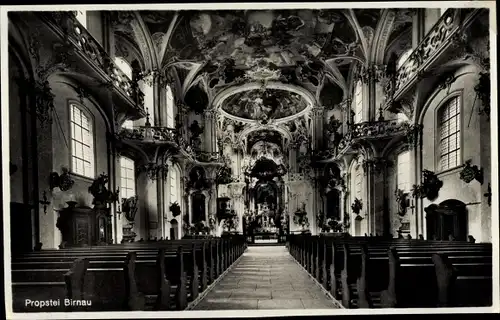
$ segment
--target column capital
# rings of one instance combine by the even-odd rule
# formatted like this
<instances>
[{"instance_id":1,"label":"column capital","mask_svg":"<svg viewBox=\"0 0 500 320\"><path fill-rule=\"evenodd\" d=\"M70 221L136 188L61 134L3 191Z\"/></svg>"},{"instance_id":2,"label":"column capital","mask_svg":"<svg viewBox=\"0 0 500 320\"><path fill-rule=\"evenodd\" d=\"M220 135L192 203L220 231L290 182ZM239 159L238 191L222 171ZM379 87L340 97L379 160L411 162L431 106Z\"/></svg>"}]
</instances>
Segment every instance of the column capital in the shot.
<instances>
[{"instance_id":1,"label":"column capital","mask_svg":"<svg viewBox=\"0 0 500 320\"><path fill-rule=\"evenodd\" d=\"M406 124L405 126L404 124L405 137L406 143L409 149L412 150L416 147L421 145L423 136L423 125L419 124Z\"/></svg>"},{"instance_id":2,"label":"column capital","mask_svg":"<svg viewBox=\"0 0 500 320\"><path fill-rule=\"evenodd\" d=\"M365 174L372 172L376 174L376 175L383 174L387 168L391 167L393 165L392 161L385 159L386 158L376 157L378 158L367 159L363 161L362 166Z\"/></svg>"},{"instance_id":3,"label":"column capital","mask_svg":"<svg viewBox=\"0 0 500 320\"><path fill-rule=\"evenodd\" d=\"M383 64L368 63L370 64L365 64L360 67L357 77L357 79L362 81L364 84L368 84L372 82L379 82L388 75L386 75L387 65Z\"/></svg>"},{"instance_id":4,"label":"column capital","mask_svg":"<svg viewBox=\"0 0 500 320\"><path fill-rule=\"evenodd\" d=\"M140 73L137 80L143 80L147 85L152 86L155 84L163 85L167 83L167 79L164 75L159 69L155 68L151 70L146 70Z\"/></svg>"},{"instance_id":5,"label":"column capital","mask_svg":"<svg viewBox=\"0 0 500 320\"><path fill-rule=\"evenodd\" d=\"M311 109L313 117L322 117L324 113L325 109L325 107L320 105L316 105Z\"/></svg>"},{"instance_id":6,"label":"column capital","mask_svg":"<svg viewBox=\"0 0 500 320\"><path fill-rule=\"evenodd\" d=\"M215 118L217 114L217 110L213 108L208 108L210 109L206 109L203 113L205 118L208 119L215 119Z\"/></svg>"}]
</instances>

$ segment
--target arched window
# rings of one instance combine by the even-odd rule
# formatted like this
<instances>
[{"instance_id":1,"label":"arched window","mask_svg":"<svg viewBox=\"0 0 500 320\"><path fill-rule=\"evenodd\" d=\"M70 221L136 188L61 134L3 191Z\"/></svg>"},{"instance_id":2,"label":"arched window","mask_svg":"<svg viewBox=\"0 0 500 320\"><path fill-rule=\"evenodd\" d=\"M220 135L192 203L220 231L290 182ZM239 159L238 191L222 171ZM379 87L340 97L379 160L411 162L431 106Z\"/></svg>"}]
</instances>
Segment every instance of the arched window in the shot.
<instances>
[{"instance_id":1,"label":"arched window","mask_svg":"<svg viewBox=\"0 0 500 320\"><path fill-rule=\"evenodd\" d=\"M71 146L72 164L71 169L73 173L90 178L95 178L95 169L94 142L93 127L91 117L76 104L70 104L70 121L72 148Z\"/></svg>"},{"instance_id":2,"label":"arched window","mask_svg":"<svg viewBox=\"0 0 500 320\"><path fill-rule=\"evenodd\" d=\"M166 100L167 106L167 127L169 128L173 128L175 127L174 118L174 101L172 92L170 86L167 86L167 102Z\"/></svg>"},{"instance_id":3,"label":"arched window","mask_svg":"<svg viewBox=\"0 0 500 320\"><path fill-rule=\"evenodd\" d=\"M353 204L356 198L359 200L363 201L362 196L362 192L363 174L362 169L360 165L360 161L363 161L359 159L353 163L350 169L350 175L351 179L350 184L350 203L348 207L350 211L353 216L355 222L354 225L354 236L361 236L362 234L361 221L360 223L362 212L358 213L360 214L355 214L351 208L351 204Z\"/></svg>"},{"instance_id":4,"label":"arched window","mask_svg":"<svg viewBox=\"0 0 500 320\"><path fill-rule=\"evenodd\" d=\"M133 129L134 125L134 122L131 120L127 120L122 124L122 128Z\"/></svg>"},{"instance_id":5,"label":"arched window","mask_svg":"<svg viewBox=\"0 0 500 320\"><path fill-rule=\"evenodd\" d=\"M459 166L461 162L460 146L461 142L460 130L461 126L460 115L460 101L459 97L454 97L449 100L439 109L438 114L439 128L438 126L439 138L439 165L441 171Z\"/></svg>"},{"instance_id":6,"label":"arched window","mask_svg":"<svg viewBox=\"0 0 500 320\"><path fill-rule=\"evenodd\" d=\"M361 199L362 195L362 181L363 177L361 168L358 167L356 173L356 197L359 199Z\"/></svg>"},{"instance_id":7,"label":"arched window","mask_svg":"<svg viewBox=\"0 0 500 320\"><path fill-rule=\"evenodd\" d=\"M130 79L132 79L132 69L129 63L124 59L120 57L116 57L114 61L118 68Z\"/></svg>"},{"instance_id":8,"label":"arched window","mask_svg":"<svg viewBox=\"0 0 500 320\"><path fill-rule=\"evenodd\" d=\"M180 183L179 178L180 178L176 167L174 166L169 170L170 174L170 201L171 203L178 202L179 204L179 195Z\"/></svg>"},{"instance_id":9,"label":"arched window","mask_svg":"<svg viewBox=\"0 0 500 320\"><path fill-rule=\"evenodd\" d=\"M397 121L401 123L401 122L405 122L410 120L408 118L403 112L402 114L401 112L397 114Z\"/></svg>"},{"instance_id":10,"label":"arched window","mask_svg":"<svg viewBox=\"0 0 500 320\"><path fill-rule=\"evenodd\" d=\"M399 154L397 158L397 189L401 190L405 192L409 192L411 188L410 185L410 151L404 151Z\"/></svg>"},{"instance_id":11,"label":"arched window","mask_svg":"<svg viewBox=\"0 0 500 320\"><path fill-rule=\"evenodd\" d=\"M120 159L121 177L120 190L120 194L121 198L125 198L127 199L136 195L136 190L135 169L135 165L134 161L126 157L121 156Z\"/></svg>"},{"instance_id":12,"label":"arched window","mask_svg":"<svg viewBox=\"0 0 500 320\"><path fill-rule=\"evenodd\" d=\"M148 81L140 80L138 83L140 88L144 95L144 106L147 111L149 115L149 121L153 127L155 124L154 99L154 90L152 85L150 81ZM152 77L151 75L148 77Z\"/></svg>"},{"instance_id":13,"label":"arched window","mask_svg":"<svg viewBox=\"0 0 500 320\"><path fill-rule=\"evenodd\" d=\"M84 28L87 28L87 15L85 10L78 10L80 11L76 11L76 18Z\"/></svg>"},{"instance_id":14,"label":"arched window","mask_svg":"<svg viewBox=\"0 0 500 320\"><path fill-rule=\"evenodd\" d=\"M351 203L354 202L354 199L357 198L361 200L362 196L362 190L363 174L362 169L358 162L356 162L356 163L352 165L350 175L351 173Z\"/></svg>"},{"instance_id":15,"label":"arched window","mask_svg":"<svg viewBox=\"0 0 500 320\"><path fill-rule=\"evenodd\" d=\"M358 123L362 121L363 104L362 87L362 82L358 81L355 88L355 110L354 123Z\"/></svg>"},{"instance_id":16,"label":"arched window","mask_svg":"<svg viewBox=\"0 0 500 320\"><path fill-rule=\"evenodd\" d=\"M397 69L400 69L406 61L410 56L411 55L413 50L412 49L408 49L410 50L405 51L399 58L396 63Z\"/></svg>"}]
</instances>

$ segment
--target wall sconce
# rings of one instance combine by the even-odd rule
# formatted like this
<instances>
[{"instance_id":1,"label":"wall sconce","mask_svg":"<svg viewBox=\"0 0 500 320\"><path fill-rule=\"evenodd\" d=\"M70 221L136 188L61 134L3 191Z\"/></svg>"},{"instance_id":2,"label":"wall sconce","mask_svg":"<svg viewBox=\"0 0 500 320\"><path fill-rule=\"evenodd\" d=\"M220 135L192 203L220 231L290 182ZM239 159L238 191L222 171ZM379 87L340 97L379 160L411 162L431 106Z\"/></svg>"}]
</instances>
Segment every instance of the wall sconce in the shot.
<instances>
[{"instance_id":1,"label":"wall sconce","mask_svg":"<svg viewBox=\"0 0 500 320\"><path fill-rule=\"evenodd\" d=\"M48 213L47 212L47 209L48 205L52 202L48 201L48 200L46 191L44 189L43 194L43 200L39 200L39 203L43 205L44 210L44 214Z\"/></svg>"},{"instance_id":2,"label":"wall sconce","mask_svg":"<svg viewBox=\"0 0 500 320\"><path fill-rule=\"evenodd\" d=\"M68 169L64 167L62 168L62 172L60 175L56 172L51 172L49 178L49 186L51 190L52 190L58 186L61 191L66 191L71 189L74 184L74 180L72 180Z\"/></svg>"},{"instance_id":3,"label":"wall sconce","mask_svg":"<svg viewBox=\"0 0 500 320\"><path fill-rule=\"evenodd\" d=\"M122 213L120 204L117 205L116 214L118 215L118 219L121 220L121 215Z\"/></svg>"}]
</instances>

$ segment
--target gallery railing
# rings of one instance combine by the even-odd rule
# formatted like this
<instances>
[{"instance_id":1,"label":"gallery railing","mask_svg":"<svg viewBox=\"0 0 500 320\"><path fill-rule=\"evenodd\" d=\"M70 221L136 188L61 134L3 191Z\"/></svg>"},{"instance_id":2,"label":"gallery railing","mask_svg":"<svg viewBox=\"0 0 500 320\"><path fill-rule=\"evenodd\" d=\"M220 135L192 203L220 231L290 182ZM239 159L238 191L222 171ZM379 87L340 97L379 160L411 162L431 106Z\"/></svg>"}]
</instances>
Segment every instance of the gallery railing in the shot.
<instances>
[{"instance_id":1,"label":"gallery railing","mask_svg":"<svg viewBox=\"0 0 500 320\"><path fill-rule=\"evenodd\" d=\"M99 70L102 76L106 79L108 83L114 87L130 100L132 106L144 112L144 96L139 87L137 81L132 81L113 61L101 45L76 18L74 12L61 11L56 12L44 12L40 14L61 37L73 45L76 50L84 56L85 60Z\"/></svg>"},{"instance_id":2,"label":"gallery railing","mask_svg":"<svg viewBox=\"0 0 500 320\"><path fill-rule=\"evenodd\" d=\"M192 149L191 144L178 133L177 129L165 127L145 125L146 126L139 126L132 129L128 128L121 128L116 137L121 140L131 140L137 143L142 143L146 144L151 143L158 144L163 143L167 143L175 146L178 150L194 160L201 162L221 162L223 157L217 152L196 151Z\"/></svg>"},{"instance_id":3,"label":"gallery railing","mask_svg":"<svg viewBox=\"0 0 500 320\"><path fill-rule=\"evenodd\" d=\"M164 127L154 126L139 126L132 129L127 128L123 128L118 132L118 137L122 139L133 140L145 142L167 142L177 144L179 143L178 135L176 129Z\"/></svg>"},{"instance_id":4,"label":"gallery railing","mask_svg":"<svg viewBox=\"0 0 500 320\"><path fill-rule=\"evenodd\" d=\"M409 57L397 71L394 80L386 87L386 93L389 97L388 101L399 99L409 87L411 87L428 68L450 45L471 22L477 15L480 9L447 9L421 42L417 46Z\"/></svg>"},{"instance_id":5,"label":"gallery railing","mask_svg":"<svg viewBox=\"0 0 500 320\"><path fill-rule=\"evenodd\" d=\"M326 148L312 152L313 161L319 161L338 158L352 149L353 145L362 140L382 141L386 141L396 137L405 136L408 143L413 144L415 128L407 122L403 122L398 120L385 120L383 121L379 121L363 122L350 125L347 132L337 144L334 143Z\"/></svg>"}]
</instances>

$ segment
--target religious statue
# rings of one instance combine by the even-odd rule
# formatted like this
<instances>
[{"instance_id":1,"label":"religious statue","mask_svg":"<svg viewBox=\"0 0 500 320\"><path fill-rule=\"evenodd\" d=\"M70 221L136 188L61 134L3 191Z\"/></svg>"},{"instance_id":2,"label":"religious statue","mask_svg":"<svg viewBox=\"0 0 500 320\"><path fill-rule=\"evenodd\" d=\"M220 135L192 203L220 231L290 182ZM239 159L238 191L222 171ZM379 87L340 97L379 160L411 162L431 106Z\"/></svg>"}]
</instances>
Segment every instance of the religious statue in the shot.
<instances>
[{"instance_id":1,"label":"religious statue","mask_svg":"<svg viewBox=\"0 0 500 320\"><path fill-rule=\"evenodd\" d=\"M125 215L125 218L130 222L134 222L135 220L135 216L137 212L138 208L137 204L138 198L137 196L133 196L135 197L130 197L126 199L124 197L122 200L122 211Z\"/></svg>"},{"instance_id":2,"label":"religious statue","mask_svg":"<svg viewBox=\"0 0 500 320\"><path fill-rule=\"evenodd\" d=\"M191 133L191 137L190 139L191 145L195 152L196 151L201 151L201 137L200 137L204 130L204 128L200 126L197 120L194 120L192 124L190 125L189 129Z\"/></svg>"},{"instance_id":3,"label":"religious statue","mask_svg":"<svg viewBox=\"0 0 500 320\"><path fill-rule=\"evenodd\" d=\"M118 200L118 189L116 192L112 192L107 189L106 184L108 183L109 179L107 175L103 173L98 178L94 180L92 184L88 189L89 193L91 193L94 198L93 200L93 204L100 205L114 202Z\"/></svg>"}]
</instances>

